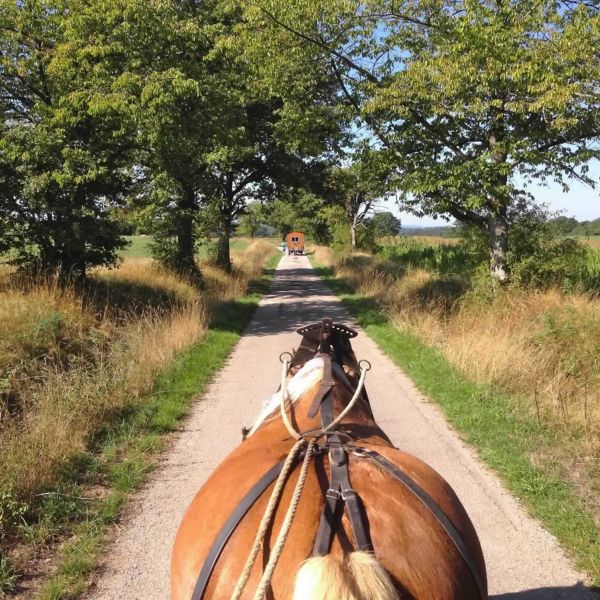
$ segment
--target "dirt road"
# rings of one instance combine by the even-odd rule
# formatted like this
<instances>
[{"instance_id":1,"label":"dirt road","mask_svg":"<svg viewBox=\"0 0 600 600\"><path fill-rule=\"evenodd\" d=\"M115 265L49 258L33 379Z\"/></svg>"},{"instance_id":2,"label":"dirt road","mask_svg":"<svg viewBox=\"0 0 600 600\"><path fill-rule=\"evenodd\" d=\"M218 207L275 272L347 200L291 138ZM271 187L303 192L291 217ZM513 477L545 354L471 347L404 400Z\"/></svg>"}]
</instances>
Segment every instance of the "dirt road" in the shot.
<instances>
[{"instance_id":1,"label":"dirt road","mask_svg":"<svg viewBox=\"0 0 600 600\"><path fill-rule=\"evenodd\" d=\"M263 300L252 322L224 367L202 397L198 399L159 467L138 497L118 531L89 597L103 599L155 600L168 598L170 553L177 527L186 508L211 471L240 441L241 425L251 425L263 402L276 389L280 373L279 354L298 345L299 337L293 332L296 327L329 316L337 320L350 321L341 304L315 276L306 257L286 257L279 264L270 292ZM376 419L397 446L418 456L439 471L454 488L473 520L481 540L487 564L491 596L497 600L578 600L597 598L581 582L584 578L572 568L554 538L541 528L502 487L494 475L481 464L444 421L439 410L422 397L403 373L363 333L353 343L358 358L368 359L373 366L366 383Z\"/></svg>"}]
</instances>

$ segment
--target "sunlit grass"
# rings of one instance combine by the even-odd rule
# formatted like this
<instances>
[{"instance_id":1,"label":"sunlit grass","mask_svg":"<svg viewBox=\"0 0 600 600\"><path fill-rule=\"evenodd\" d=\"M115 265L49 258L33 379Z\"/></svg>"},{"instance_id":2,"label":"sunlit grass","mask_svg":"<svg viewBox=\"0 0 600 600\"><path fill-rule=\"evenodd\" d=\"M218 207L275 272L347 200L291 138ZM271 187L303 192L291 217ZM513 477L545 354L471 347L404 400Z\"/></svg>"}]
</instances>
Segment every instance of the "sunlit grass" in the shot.
<instances>
[{"instance_id":1,"label":"sunlit grass","mask_svg":"<svg viewBox=\"0 0 600 600\"><path fill-rule=\"evenodd\" d=\"M18 580L30 560L41 548L51 548L61 539L75 534L74 543L66 545L57 575L40 591L40 598L69 597L81 588L100 548L98 532L115 517L125 495L138 486L152 464L148 457L161 449L160 434L171 429L184 412L193 394L199 391L223 361L255 307L259 293L247 294L249 284L260 277L266 261L276 253L271 243L260 241L239 244L232 275L205 266L205 286L201 291L191 283L167 271L149 259L126 259L118 269L96 269L86 289L65 288L50 280L41 283L0 273L0 477L0 510L3 565L0 569L0 593ZM105 491L93 504L75 499L97 492L100 485ZM220 314L227 314L227 327L222 326ZM219 326L209 331L209 321Z\"/></svg>"}]
</instances>

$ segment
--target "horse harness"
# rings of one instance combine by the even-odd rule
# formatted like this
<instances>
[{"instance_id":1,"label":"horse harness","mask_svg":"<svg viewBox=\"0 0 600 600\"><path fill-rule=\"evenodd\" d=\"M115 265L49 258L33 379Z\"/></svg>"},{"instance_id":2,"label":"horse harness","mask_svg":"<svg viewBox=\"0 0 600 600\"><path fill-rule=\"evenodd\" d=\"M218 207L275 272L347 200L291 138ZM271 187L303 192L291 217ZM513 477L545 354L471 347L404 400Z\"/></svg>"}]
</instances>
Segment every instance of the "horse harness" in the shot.
<instances>
[{"instance_id":1,"label":"horse harness","mask_svg":"<svg viewBox=\"0 0 600 600\"><path fill-rule=\"evenodd\" d=\"M329 487L325 494L325 500L313 548L312 556L324 556L330 552L337 524L341 518L340 506L345 505L353 534L355 549L361 551L373 551L367 517L358 494L352 487L349 475L349 455L374 463L403 485L430 513L442 528L463 559L472 577L481 599L486 600L485 588L477 565L458 531L437 503L415 480L378 452L352 444L347 433L334 429L325 433L325 429L333 420L333 392L335 384L332 374L332 357L339 365L346 365L357 371L358 365L349 341L357 332L341 324L326 319L319 323L300 328L297 332L303 335L302 343L291 359L290 369L303 364L316 356L324 358L324 371L320 387L308 412L309 418L320 412L322 432L326 437L318 449L328 452L329 466ZM243 518L254 504L278 477L286 461L282 460L265 473L246 494L224 524L212 545L203 564L191 600L202 600L213 571L228 541ZM368 401L365 390L362 395Z\"/></svg>"}]
</instances>

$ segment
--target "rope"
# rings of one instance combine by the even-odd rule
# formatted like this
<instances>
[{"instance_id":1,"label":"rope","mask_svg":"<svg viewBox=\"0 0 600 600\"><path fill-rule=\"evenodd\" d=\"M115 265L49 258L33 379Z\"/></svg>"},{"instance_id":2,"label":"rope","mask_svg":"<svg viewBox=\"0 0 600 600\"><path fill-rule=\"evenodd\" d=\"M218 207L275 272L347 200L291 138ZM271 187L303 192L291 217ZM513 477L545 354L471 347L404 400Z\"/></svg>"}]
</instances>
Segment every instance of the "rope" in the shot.
<instances>
[{"instance_id":1,"label":"rope","mask_svg":"<svg viewBox=\"0 0 600 600\"><path fill-rule=\"evenodd\" d=\"M283 421L288 431L297 441L290 451L279 475L262 518L250 553L232 595L231 600L239 600L242 595L263 544L266 533L274 516L276 508L283 491L289 472L293 469L294 461L304 445L307 445L300 474L290 503L276 541L254 596L254 600L262 600L270 586L273 573L284 547L305 483L310 462L319 434L308 441L294 428L288 417L286 408L287 394L287 376L289 365L289 360L284 360L283 365L281 383L281 397L280 410ZM329 431L335 426L349 413L360 397L369 367L361 367L359 382L352 398L344 409L323 431Z\"/></svg>"},{"instance_id":2,"label":"rope","mask_svg":"<svg viewBox=\"0 0 600 600\"><path fill-rule=\"evenodd\" d=\"M232 596L232 600L239 600L242 594L263 543L266 533L269 527L288 475L293 467L295 459L301 449L306 443L305 439L301 439L293 446L288 455L276 482L261 521L251 550L243 570L238 580Z\"/></svg>"},{"instance_id":3,"label":"rope","mask_svg":"<svg viewBox=\"0 0 600 600\"><path fill-rule=\"evenodd\" d=\"M350 401L347 405L337 417L328 425L324 429L324 431L328 431L340 423L343 418L350 412L358 400L362 392L364 385L366 374L370 367L364 367L360 366L360 376L358 384L353 396Z\"/></svg>"},{"instance_id":4,"label":"rope","mask_svg":"<svg viewBox=\"0 0 600 600\"><path fill-rule=\"evenodd\" d=\"M287 377L290 361L286 359L282 361L283 365L282 370L280 390L281 394L280 411L282 419L289 433L297 440L303 439L299 432L295 429L290 421L289 421L286 408L287 394Z\"/></svg>"},{"instance_id":5,"label":"rope","mask_svg":"<svg viewBox=\"0 0 600 600\"><path fill-rule=\"evenodd\" d=\"M279 533L274 548L270 554L268 563L262 576L254 596L254 600L262 600L270 585L273 573L284 547L300 498L305 482L310 462L316 442L313 438L308 444L302 467L294 492L291 502L289 506Z\"/></svg>"}]
</instances>

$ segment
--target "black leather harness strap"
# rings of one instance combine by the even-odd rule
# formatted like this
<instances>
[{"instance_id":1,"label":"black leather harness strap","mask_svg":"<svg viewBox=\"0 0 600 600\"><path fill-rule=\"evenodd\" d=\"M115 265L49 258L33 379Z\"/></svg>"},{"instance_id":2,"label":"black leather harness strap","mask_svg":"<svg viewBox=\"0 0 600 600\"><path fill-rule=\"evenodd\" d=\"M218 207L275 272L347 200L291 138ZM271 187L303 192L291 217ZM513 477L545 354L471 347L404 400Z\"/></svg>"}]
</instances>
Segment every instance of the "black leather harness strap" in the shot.
<instances>
[{"instance_id":1,"label":"black leather harness strap","mask_svg":"<svg viewBox=\"0 0 600 600\"><path fill-rule=\"evenodd\" d=\"M366 516L362 509L359 496L351 486L348 467L349 463L348 454L340 436L334 433L328 437L330 476L329 488L325 495L325 501L313 549L313 556L323 556L329 553L332 544L335 524L341 516L340 511L340 505L345 505L354 535L355 549L364 551L373 550L366 521ZM324 398L321 404L321 418L323 429L333 421L333 392L330 391ZM331 361L325 359L326 364Z\"/></svg>"},{"instance_id":2,"label":"black leather harness strap","mask_svg":"<svg viewBox=\"0 0 600 600\"><path fill-rule=\"evenodd\" d=\"M463 559L469 570L482 600L486 600L485 588L477 565L458 531L437 503L415 480L382 455L375 451L363 447L352 450L356 456L369 459L381 467L398 481L422 503L435 518L452 542Z\"/></svg>"},{"instance_id":3,"label":"black leather harness strap","mask_svg":"<svg viewBox=\"0 0 600 600\"><path fill-rule=\"evenodd\" d=\"M282 469L285 461L281 461L274 466L266 473L262 477L249 491L240 502L223 526L207 555L197 580L195 588L192 596L192 600L202 600L211 575L222 552L226 544L244 516L257 500L278 476Z\"/></svg>"},{"instance_id":4,"label":"black leather harness strap","mask_svg":"<svg viewBox=\"0 0 600 600\"><path fill-rule=\"evenodd\" d=\"M319 411L322 402L326 396L335 386L335 382L332 373L332 363L329 355L317 355L319 356L323 356L324 360L323 365L323 374L318 391L307 413L308 418L314 418Z\"/></svg>"}]
</instances>

